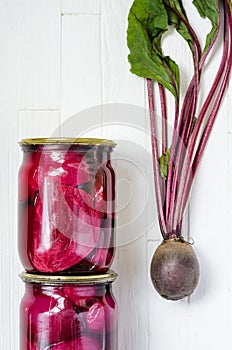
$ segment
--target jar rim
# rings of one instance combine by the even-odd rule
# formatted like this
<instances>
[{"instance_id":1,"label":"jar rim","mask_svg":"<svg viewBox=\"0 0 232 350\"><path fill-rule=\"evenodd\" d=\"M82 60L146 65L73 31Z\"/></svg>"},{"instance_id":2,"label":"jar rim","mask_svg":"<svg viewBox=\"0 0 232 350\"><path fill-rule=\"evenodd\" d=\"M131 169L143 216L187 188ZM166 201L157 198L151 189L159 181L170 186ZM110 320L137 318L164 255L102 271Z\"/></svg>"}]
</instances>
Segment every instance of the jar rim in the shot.
<instances>
[{"instance_id":1,"label":"jar rim","mask_svg":"<svg viewBox=\"0 0 232 350\"><path fill-rule=\"evenodd\" d=\"M55 284L99 284L110 283L114 281L117 277L119 275L113 271L108 271L108 272L104 274L88 275L80 275L76 276L68 275L70 276L56 275L40 275L32 274L27 272L23 272L19 275L21 279L25 282L34 283Z\"/></svg>"},{"instance_id":2,"label":"jar rim","mask_svg":"<svg viewBox=\"0 0 232 350\"><path fill-rule=\"evenodd\" d=\"M47 145L70 145L91 146L107 146L114 147L117 145L116 144L113 140L97 138L73 138L69 137L65 138L61 137L56 137L58 138L28 138L22 139L19 143L20 146L26 146Z\"/></svg>"}]
</instances>

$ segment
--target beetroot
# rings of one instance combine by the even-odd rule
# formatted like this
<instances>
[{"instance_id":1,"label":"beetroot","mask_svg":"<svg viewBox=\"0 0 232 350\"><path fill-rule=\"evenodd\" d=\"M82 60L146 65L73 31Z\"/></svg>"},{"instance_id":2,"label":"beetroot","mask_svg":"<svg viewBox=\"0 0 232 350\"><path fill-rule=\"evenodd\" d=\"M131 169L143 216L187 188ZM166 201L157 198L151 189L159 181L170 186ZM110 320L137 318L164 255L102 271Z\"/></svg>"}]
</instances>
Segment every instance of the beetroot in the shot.
<instances>
[{"instance_id":1,"label":"beetroot","mask_svg":"<svg viewBox=\"0 0 232 350\"><path fill-rule=\"evenodd\" d=\"M81 286L74 286L76 287L71 286L63 287L64 295L72 301L72 303L78 307L80 306L87 305L85 304L91 300L91 299L95 298L97 292L95 286L89 286L83 285L84 286L79 285Z\"/></svg>"},{"instance_id":2,"label":"beetroot","mask_svg":"<svg viewBox=\"0 0 232 350\"><path fill-rule=\"evenodd\" d=\"M199 277L199 264L196 256L190 244L181 239L169 239L163 241L161 245L156 250L151 263L151 278L154 286L160 295L165 298L171 300L176 300L181 299L192 294L197 285Z\"/></svg>"},{"instance_id":3,"label":"beetroot","mask_svg":"<svg viewBox=\"0 0 232 350\"><path fill-rule=\"evenodd\" d=\"M106 320L107 320L106 324L106 328L108 332L116 332L117 328L117 319L115 316L117 313L117 306L114 298L112 294L108 291L105 296L105 306Z\"/></svg>"},{"instance_id":4,"label":"beetroot","mask_svg":"<svg viewBox=\"0 0 232 350\"><path fill-rule=\"evenodd\" d=\"M115 331L117 322L115 315L116 306L115 302L110 293L106 293L105 297L96 299L98 300L92 301L92 306L90 302L89 304L89 308L87 313L85 313L86 325L89 330L93 332L100 332L98 333L110 332Z\"/></svg>"},{"instance_id":5,"label":"beetroot","mask_svg":"<svg viewBox=\"0 0 232 350\"><path fill-rule=\"evenodd\" d=\"M62 174L62 179L61 177L62 184L67 184L65 185L72 184L70 185L75 186L78 184L84 183L90 180L91 179L90 175L86 172L85 159L82 154L74 153L67 153L65 157L65 159L62 165L62 169L64 170Z\"/></svg>"},{"instance_id":6,"label":"beetroot","mask_svg":"<svg viewBox=\"0 0 232 350\"><path fill-rule=\"evenodd\" d=\"M86 205L81 196L78 189L71 186L63 186L58 187L54 183L50 182L50 188L52 188L52 202L43 198L43 202L40 196L36 200L35 208L28 208L31 212L33 220L29 224L29 231L33 238L32 251L29 252L30 258L34 266L34 268L42 272L55 272L64 270L76 264L86 257L93 249L100 236L100 214L96 211ZM43 207L42 203L48 203L47 207Z\"/></svg>"},{"instance_id":7,"label":"beetroot","mask_svg":"<svg viewBox=\"0 0 232 350\"><path fill-rule=\"evenodd\" d=\"M199 265L192 249L187 243L180 240L182 233L183 219L196 175L214 125L229 82L232 66L232 8L230 0L220 1L210 0L206 1L196 0L191 2L201 17L208 20L211 24L210 30L203 39L203 46L188 17L183 1L156 1L134 0L131 7L128 18L127 42L130 53L128 57L131 67L131 72L146 79L149 110L154 182L159 223L160 229L164 242L154 256L151 268L151 275L155 288L165 298L175 300L191 294L197 283L199 271ZM186 41L191 53L193 74L184 92L182 89L182 76L179 67L170 55L166 56L163 50L163 37L168 32L173 35L174 30ZM205 72L210 65L213 69L213 75L205 82ZM218 53L220 58L219 64L214 65L215 52L221 47ZM172 238L177 238L173 244L168 240ZM173 99L168 98L167 92L172 94ZM201 90L207 85L207 93Z\"/></svg>"},{"instance_id":8,"label":"beetroot","mask_svg":"<svg viewBox=\"0 0 232 350\"><path fill-rule=\"evenodd\" d=\"M87 258L87 259L91 264L91 265L100 267L109 265L112 259L112 256L111 256L109 247L111 246L111 236L107 229L105 230L101 230L100 236L95 248Z\"/></svg>"},{"instance_id":9,"label":"beetroot","mask_svg":"<svg viewBox=\"0 0 232 350\"><path fill-rule=\"evenodd\" d=\"M89 330L95 332L99 332L103 331L104 332L106 326L105 309L101 302L96 302L92 304L89 309L85 316L86 320L86 324Z\"/></svg>"},{"instance_id":10,"label":"beetroot","mask_svg":"<svg viewBox=\"0 0 232 350\"><path fill-rule=\"evenodd\" d=\"M106 266L106 268L108 264L107 261L111 262L112 258L112 256L109 251L109 249L105 248L97 248L93 250L90 256L87 257L88 262L89 262L94 266L99 266L97 267Z\"/></svg>"},{"instance_id":11,"label":"beetroot","mask_svg":"<svg viewBox=\"0 0 232 350\"><path fill-rule=\"evenodd\" d=\"M22 304L22 309L24 313L24 316L21 322L22 332L31 336L31 346L42 349L50 344L56 343L62 340L62 341L69 340L80 335L80 322L77 314L73 307L72 303L67 299L55 292L49 291L43 293L34 291L34 301L31 300L24 309Z\"/></svg>"},{"instance_id":12,"label":"beetroot","mask_svg":"<svg viewBox=\"0 0 232 350\"><path fill-rule=\"evenodd\" d=\"M78 339L66 342L62 342L57 344L52 345L49 349L54 350L102 350L102 348L96 341L91 338L83 336L84 337L78 338Z\"/></svg>"},{"instance_id":13,"label":"beetroot","mask_svg":"<svg viewBox=\"0 0 232 350\"><path fill-rule=\"evenodd\" d=\"M116 308L116 304L114 299L109 291L105 292L105 290L91 285L87 286L83 285L84 286L65 286L63 289L64 296L70 300L77 308L78 313L80 318L90 332L96 332L101 333L110 332L116 329L117 321L115 315Z\"/></svg>"}]
</instances>

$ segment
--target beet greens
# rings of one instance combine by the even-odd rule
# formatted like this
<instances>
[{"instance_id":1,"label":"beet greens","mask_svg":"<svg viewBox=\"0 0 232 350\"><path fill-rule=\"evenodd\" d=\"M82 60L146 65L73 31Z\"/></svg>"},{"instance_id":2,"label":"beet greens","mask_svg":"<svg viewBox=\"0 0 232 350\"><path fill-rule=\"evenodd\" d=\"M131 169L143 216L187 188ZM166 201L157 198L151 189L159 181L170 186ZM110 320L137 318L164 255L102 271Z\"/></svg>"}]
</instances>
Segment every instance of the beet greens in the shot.
<instances>
[{"instance_id":1,"label":"beet greens","mask_svg":"<svg viewBox=\"0 0 232 350\"><path fill-rule=\"evenodd\" d=\"M181 1L141 0L135 0L133 4L129 15L128 44L130 51L129 60L131 64L131 71L136 74L147 79L148 95L151 123L152 145L156 191L161 230L164 238L180 236L183 213L194 178L207 141L216 117L228 81L231 68L231 15L230 8L231 2L227 1L223 2L224 16L224 48L221 63L209 93L202 106L198 107L198 98L202 73L206 60L216 41L221 26L220 19L220 5L218 1L193 1L201 16L210 19L213 28L206 38L205 48L202 52L198 39L188 20ZM169 25L174 26L179 33L187 42L193 55L194 74L186 93L181 109L180 107L180 78L179 69L175 62L169 57L164 55L161 48L163 34L167 31ZM170 150L167 149L167 112L165 94L165 87L173 94L175 99L175 116L173 136ZM153 81L158 81L162 111L162 156L159 155L158 148L154 101ZM160 171L161 165L166 159L167 171ZM206 123L203 131L200 129ZM196 114L197 106L200 111ZM200 141L196 143L200 134ZM166 181L161 181L162 176Z\"/></svg>"},{"instance_id":2,"label":"beet greens","mask_svg":"<svg viewBox=\"0 0 232 350\"><path fill-rule=\"evenodd\" d=\"M161 232L164 240L173 239L182 239L182 226L183 216L197 170L223 98L230 74L232 62L232 5L230 0L196 0L192 1L200 16L209 20L211 24L211 29L205 40L205 45L202 49L198 38L188 19L185 9L181 0L134 0L129 15L128 35L127 39L130 52L128 59L131 65L131 72L147 80L147 85L150 119L154 175L156 198ZM171 25L187 43L192 55L193 69L193 76L183 98L184 102L180 103L180 74L179 67L169 56L165 56L162 50L162 37L168 30ZM211 64L212 52L216 43L220 40L219 35L223 31L223 50L219 67L212 79L212 83L207 96L202 102L199 98L205 66ZM173 131L170 145L168 145L168 138L167 127L168 119L166 95L166 90L172 93L174 100L174 120ZM157 125L157 113L154 98L154 82L158 83L158 89L160 101L162 122L162 148L159 152Z\"/></svg>"}]
</instances>

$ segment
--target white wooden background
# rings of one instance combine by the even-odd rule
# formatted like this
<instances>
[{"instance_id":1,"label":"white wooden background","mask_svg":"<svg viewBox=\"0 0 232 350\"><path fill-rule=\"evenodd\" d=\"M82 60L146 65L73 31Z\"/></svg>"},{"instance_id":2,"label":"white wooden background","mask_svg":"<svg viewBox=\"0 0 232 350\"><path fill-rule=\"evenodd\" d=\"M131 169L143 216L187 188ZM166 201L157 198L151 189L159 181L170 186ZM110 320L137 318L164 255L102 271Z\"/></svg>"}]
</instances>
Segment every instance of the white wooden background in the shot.
<instances>
[{"instance_id":1,"label":"white wooden background","mask_svg":"<svg viewBox=\"0 0 232 350\"><path fill-rule=\"evenodd\" d=\"M231 228L232 188L232 120L230 106L231 88L220 111L220 115L206 151L194 189L190 209L188 234L195 239L195 248L201 264L201 276L198 288L190 298L176 302L168 302L159 297L152 287L149 276L149 266L152 255L161 238L159 232L153 204L153 190L149 138L146 132L148 125L145 109L146 104L144 80L130 74L127 61L126 32L128 10L133 0L0 0L0 109L1 117L0 140L0 182L1 230L0 253L1 264L0 275L1 280L0 299L0 350L18 350L18 308L24 287L17 276L21 269L17 251L17 171L22 158L17 141L24 137L48 136L55 135L69 136L89 135L117 139L119 145L114 155L118 181L118 240L119 246L113 268L120 274L114 288L119 306L119 350L167 350L171 348L177 350L232 349L232 232ZM178 39L172 39L172 50L184 71L184 86L190 74L186 45L180 46ZM208 24L202 24L194 9L190 8L190 16L198 33L208 29ZM205 86L210 83L210 70ZM105 107L93 107L110 104Z\"/></svg>"}]
</instances>

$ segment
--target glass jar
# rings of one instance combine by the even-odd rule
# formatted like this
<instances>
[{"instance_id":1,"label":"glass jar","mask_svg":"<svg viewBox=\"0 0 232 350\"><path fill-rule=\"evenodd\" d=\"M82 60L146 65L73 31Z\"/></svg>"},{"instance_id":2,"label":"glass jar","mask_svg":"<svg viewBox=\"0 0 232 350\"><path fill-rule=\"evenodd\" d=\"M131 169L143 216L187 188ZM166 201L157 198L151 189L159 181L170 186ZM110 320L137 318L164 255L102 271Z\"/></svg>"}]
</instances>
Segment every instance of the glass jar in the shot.
<instances>
[{"instance_id":1,"label":"glass jar","mask_svg":"<svg viewBox=\"0 0 232 350\"><path fill-rule=\"evenodd\" d=\"M112 293L112 283L115 279L117 275L112 272L105 275L81 276L76 277L70 276L58 276L34 275L22 272L21 277L24 281L26 285L26 290L20 306L20 350L117 350L117 307L115 299Z\"/></svg>"},{"instance_id":2,"label":"glass jar","mask_svg":"<svg viewBox=\"0 0 232 350\"><path fill-rule=\"evenodd\" d=\"M22 263L26 271L33 273L54 274L80 274L106 272L109 268L112 262L114 254L114 244L115 210L114 206L115 192L115 175L111 165L111 153L115 145L112 141L99 139L59 139L23 139L20 144L24 153L23 162L19 171L19 252Z\"/></svg>"}]
</instances>

